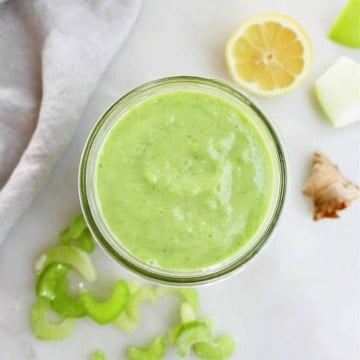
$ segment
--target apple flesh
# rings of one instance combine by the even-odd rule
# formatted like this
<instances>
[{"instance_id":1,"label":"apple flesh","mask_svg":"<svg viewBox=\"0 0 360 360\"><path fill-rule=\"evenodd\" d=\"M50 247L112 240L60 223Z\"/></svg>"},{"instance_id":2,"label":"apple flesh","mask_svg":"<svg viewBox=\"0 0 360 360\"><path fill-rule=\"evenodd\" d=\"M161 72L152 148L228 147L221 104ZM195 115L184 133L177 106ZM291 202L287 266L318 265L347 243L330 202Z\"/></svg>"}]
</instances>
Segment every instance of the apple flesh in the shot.
<instances>
[{"instance_id":1,"label":"apple flesh","mask_svg":"<svg viewBox=\"0 0 360 360\"><path fill-rule=\"evenodd\" d=\"M334 127L343 127L354 123L360 121L360 64L353 60L347 57L340 57L314 84L314 90L318 101L323 111Z\"/></svg>"}]
</instances>

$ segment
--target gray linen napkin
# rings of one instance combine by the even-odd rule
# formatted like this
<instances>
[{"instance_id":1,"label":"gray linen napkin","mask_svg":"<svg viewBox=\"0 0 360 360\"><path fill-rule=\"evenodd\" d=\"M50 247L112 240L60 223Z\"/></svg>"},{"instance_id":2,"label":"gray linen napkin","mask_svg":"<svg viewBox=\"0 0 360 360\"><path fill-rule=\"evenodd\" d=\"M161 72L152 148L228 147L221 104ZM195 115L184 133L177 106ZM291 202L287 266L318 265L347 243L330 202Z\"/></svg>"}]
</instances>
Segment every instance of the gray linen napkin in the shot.
<instances>
[{"instance_id":1,"label":"gray linen napkin","mask_svg":"<svg viewBox=\"0 0 360 360\"><path fill-rule=\"evenodd\" d=\"M12 0L6 1L0 0L0 202L0 244L11 227L29 205L44 183L55 162L71 138L80 115L84 108L100 77L128 34L138 14L141 0Z\"/></svg>"}]
</instances>

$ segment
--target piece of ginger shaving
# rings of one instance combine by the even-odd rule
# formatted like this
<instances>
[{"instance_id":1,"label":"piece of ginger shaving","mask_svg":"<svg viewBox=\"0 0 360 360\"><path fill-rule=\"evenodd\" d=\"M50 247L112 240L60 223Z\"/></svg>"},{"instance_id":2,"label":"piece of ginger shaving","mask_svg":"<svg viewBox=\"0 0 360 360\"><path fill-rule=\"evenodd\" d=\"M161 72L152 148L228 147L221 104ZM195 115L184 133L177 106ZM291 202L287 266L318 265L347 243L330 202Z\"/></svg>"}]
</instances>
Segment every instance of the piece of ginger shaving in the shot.
<instances>
[{"instance_id":1,"label":"piece of ginger shaving","mask_svg":"<svg viewBox=\"0 0 360 360\"><path fill-rule=\"evenodd\" d=\"M303 190L304 194L312 198L314 202L314 214L313 218L315 221L324 218L339 218L338 211L342 210L348 207L355 201L360 199L360 188L356 185L344 177L340 172L337 166L326 156L322 153L315 151L311 172Z\"/></svg>"}]
</instances>

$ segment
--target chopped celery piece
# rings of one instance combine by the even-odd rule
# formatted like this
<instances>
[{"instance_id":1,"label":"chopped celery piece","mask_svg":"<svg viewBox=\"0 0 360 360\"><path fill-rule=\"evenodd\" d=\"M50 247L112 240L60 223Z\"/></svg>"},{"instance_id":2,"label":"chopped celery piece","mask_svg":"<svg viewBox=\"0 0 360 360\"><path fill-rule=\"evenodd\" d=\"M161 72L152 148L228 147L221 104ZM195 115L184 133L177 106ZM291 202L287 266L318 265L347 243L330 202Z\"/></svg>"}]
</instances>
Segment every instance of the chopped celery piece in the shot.
<instances>
[{"instance_id":1,"label":"chopped celery piece","mask_svg":"<svg viewBox=\"0 0 360 360\"><path fill-rule=\"evenodd\" d=\"M193 309L197 312L199 309L200 305L199 296L197 290L193 288L179 288L162 286L158 286L156 289L156 293L160 296L166 295L169 294L177 294L182 296L186 302L192 305Z\"/></svg>"},{"instance_id":2,"label":"chopped celery piece","mask_svg":"<svg viewBox=\"0 0 360 360\"><path fill-rule=\"evenodd\" d=\"M153 303L157 301L158 297L156 293L155 292L153 287L142 287L137 290L131 297L127 307L126 306L126 311L131 318L140 318L140 309L142 304L147 301Z\"/></svg>"},{"instance_id":3,"label":"chopped celery piece","mask_svg":"<svg viewBox=\"0 0 360 360\"><path fill-rule=\"evenodd\" d=\"M86 315L86 311L84 306L80 300L80 298L75 298L69 295L68 277L64 277L63 279L60 279L56 288L56 292L55 297L52 302L51 305L54 310L61 315L65 317L72 318L77 318L82 317Z\"/></svg>"},{"instance_id":4,"label":"chopped celery piece","mask_svg":"<svg viewBox=\"0 0 360 360\"><path fill-rule=\"evenodd\" d=\"M197 290L193 288L178 288L177 291L179 294L183 296L185 301L190 304L195 311L196 313L199 309L200 305L199 296Z\"/></svg>"},{"instance_id":5,"label":"chopped celery piece","mask_svg":"<svg viewBox=\"0 0 360 360\"><path fill-rule=\"evenodd\" d=\"M175 344L176 344L177 352L181 357L186 357L192 345L199 342L211 342L213 338L212 334L210 329L206 323L198 320L193 320L195 321L188 322L181 325L177 333Z\"/></svg>"},{"instance_id":6,"label":"chopped celery piece","mask_svg":"<svg viewBox=\"0 0 360 360\"><path fill-rule=\"evenodd\" d=\"M75 246L67 245L62 245L60 246L54 247L45 252L38 260L35 266L38 276L49 264L57 262L64 263L69 265L73 267L81 273L87 281L92 282L96 279L96 272L94 267L88 254L79 248Z\"/></svg>"},{"instance_id":7,"label":"chopped celery piece","mask_svg":"<svg viewBox=\"0 0 360 360\"><path fill-rule=\"evenodd\" d=\"M79 237L84 230L87 229L87 225L84 218L82 214L80 214L74 218L71 223L69 227L69 233L70 237L74 239Z\"/></svg>"},{"instance_id":8,"label":"chopped celery piece","mask_svg":"<svg viewBox=\"0 0 360 360\"><path fill-rule=\"evenodd\" d=\"M94 240L88 228L82 215L78 215L72 222L69 227L63 230L60 235L59 238L60 243L64 245L75 245L79 247L88 253L92 252L95 246Z\"/></svg>"},{"instance_id":9,"label":"chopped celery piece","mask_svg":"<svg viewBox=\"0 0 360 360\"><path fill-rule=\"evenodd\" d=\"M36 289L36 293L39 297L47 299L53 301L56 295L56 288L60 280L67 276L70 271L69 266L61 263L53 263L46 267L40 276L37 282Z\"/></svg>"},{"instance_id":10,"label":"chopped celery piece","mask_svg":"<svg viewBox=\"0 0 360 360\"><path fill-rule=\"evenodd\" d=\"M128 282L129 294L129 298L128 303L125 307L124 311L120 313L120 315L114 320L112 324L119 329L125 332L129 333L135 331L138 325L139 321L139 319L131 319L127 313L127 310L129 306L129 304L132 300L132 295L136 293L139 289L140 288L139 284L138 284L134 282Z\"/></svg>"},{"instance_id":11,"label":"chopped celery piece","mask_svg":"<svg viewBox=\"0 0 360 360\"><path fill-rule=\"evenodd\" d=\"M50 300L52 309L64 317L81 317L86 315L84 307L79 300L70 296L68 292L68 279L67 277L71 269L67 265L60 263L54 263L46 267L44 271L40 274L36 289L37 296Z\"/></svg>"},{"instance_id":12,"label":"chopped celery piece","mask_svg":"<svg viewBox=\"0 0 360 360\"><path fill-rule=\"evenodd\" d=\"M170 330L168 335L170 344L174 344L176 343L176 339L180 328L184 322L182 322ZM207 318L202 318L198 320L204 323L209 327L210 331L213 331L215 327L216 324L214 319L211 317L205 317Z\"/></svg>"},{"instance_id":13,"label":"chopped celery piece","mask_svg":"<svg viewBox=\"0 0 360 360\"><path fill-rule=\"evenodd\" d=\"M59 242L64 245L66 245L70 243L72 239L72 238L70 234L69 228L66 228L60 233L59 238Z\"/></svg>"},{"instance_id":14,"label":"chopped celery piece","mask_svg":"<svg viewBox=\"0 0 360 360\"><path fill-rule=\"evenodd\" d=\"M175 344L177 335L182 324L196 320L197 318L196 314L191 304L185 302L180 305L180 313L181 323L179 324L169 331L169 341L171 344ZM214 321L212 318L204 318L200 320L208 325L209 329L213 331L214 325L215 327Z\"/></svg>"},{"instance_id":15,"label":"chopped celery piece","mask_svg":"<svg viewBox=\"0 0 360 360\"><path fill-rule=\"evenodd\" d=\"M201 321L207 324L207 325L210 329L212 331L214 330L216 326L216 322L214 318L212 317L204 317L206 318L201 318Z\"/></svg>"},{"instance_id":16,"label":"chopped celery piece","mask_svg":"<svg viewBox=\"0 0 360 360\"><path fill-rule=\"evenodd\" d=\"M130 318L128 314L124 311L120 313L120 315L111 323L120 330L129 333L134 332L137 328L139 324L140 319L136 319Z\"/></svg>"},{"instance_id":17,"label":"chopped celery piece","mask_svg":"<svg viewBox=\"0 0 360 360\"><path fill-rule=\"evenodd\" d=\"M127 281L129 292L130 295L134 294L136 292L140 289L140 284L137 283L132 281Z\"/></svg>"},{"instance_id":18,"label":"chopped celery piece","mask_svg":"<svg viewBox=\"0 0 360 360\"><path fill-rule=\"evenodd\" d=\"M87 291L81 294L80 298L82 303L85 308L87 315L91 317L95 321L100 324L105 324L110 322L117 318L124 309L128 302L129 296L129 291L128 286L126 282L121 280L116 283L114 291L110 298L107 300L102 302L97 300Z\"/></svg>"},{"instance_id":19,"label":"chopped celery piece","mask_svg":"<svg viewBox=\"0 0 360 360\"><path fill-rule=\"evenodd\" d=\"M90 229L85 229L79 236L75 241L75 244L78 243L79 247L85 251L89 253L90 253L94 250L95 246L94 240L89 230Z\"/></svg>"},{"instance_id":20,"label":"chopped celery piece","mask_svg":"<svg viewBox=\"0 0 360 360\"><path fill-rule=\"evenodd\" d=\"M193 348L195 352L201 359L208 360L225 360L232 356L235 350L236 346L235 341L232 336L224 334L220 336L212 342L199 342L194 344Z\"/></svg>"},{"instance_id":21,"label":"chopped celery piece","mask_svg":"<svg viewBox=\"0 0 360 360\"><path fill-rule=\"evenodd\" d=\"M180 324L179 324L169 331L169 341L171 344L175 344L178 333L182 325L182 324L197 320L197 317L195 312L192 306L188 303L185 302L181 304L180 309L180 316L181 320ZM214 319L210 317L209 317L199 319L198 320L206 324L212 332L214 329L216 324Z\"/></svg>"},{"instance_id":22,"label":"chopped celery piece","mask_svg":"<svg viewBox=\"0 0 360 360\"><path fill-rule=\"evenodd\" d=\"M89 359L94 360L106 360L106 357L104 352L100 350L97 350L91 354L91 358Z\"/></svg>"},{"instance_id":23,"label":"chopped celery piece","mask_svg":"<svg viewBox=\"0 0 360 360\"><path fill-rule=\"evenodd\" d=\"M65 319L57 323L50 322L48 318L49 311L51 310L49 302L46 300L39 297L34 304L31 311L31 326L34 333L37 338L43 340L61 340L67 337L72 333L74 329L75 323L74 319Z\"/></svg>"},{"instance_id":24,"label":"chopped celery piece","mask_svg":"<svg viewBox=\"0 0 360 360\"><path fill-rule=\"evenodd\" d=\"M157 336L152 343L145 348L140 348L133 346L129 348L128 353L128 360L162 360L166 354L167 346L166 338L163 336Z\"/></svg>"},{"instance_id":25,"label":"chopped celery piece","mask_svg":"<svg viewBox=\"0 0 360 360\"><path fill-rule=\"evenodd\" d=\"M145 301L154 302L158 299L158 295L153 287L147 287L139 288L141 287L135 288L133 285L133 290L130 295L129 300L123 312L114 320L113 325L119 329L126 332L132 332L136 330L139 324L140 320L140 314L141 306Z\"/></svg>"},{"instance_id":26,"label":"chopped celery piece","mask_svg":"<svg viewBox=\"0 0 360 360\"><path fill-rule=\"evenodd\" d=\"M176 342L177 336L180 328L182 324L181 322L180 324L179 324L173 328L169 330L169 334L168 335L170 344L175 344Z\"/></svg>"},{"instance_id":27,"label":"chopped celery piece","mask_svg":"<svg viewBox=\"0 0 360 360\"><path fill-rule=\"evenodd\" d=\"M181 319L182 323L190 322L191 321L196 320L196 314L192 305L186 302L183 302L180 307L180 311Z\"/></svg>"}]
</instances>

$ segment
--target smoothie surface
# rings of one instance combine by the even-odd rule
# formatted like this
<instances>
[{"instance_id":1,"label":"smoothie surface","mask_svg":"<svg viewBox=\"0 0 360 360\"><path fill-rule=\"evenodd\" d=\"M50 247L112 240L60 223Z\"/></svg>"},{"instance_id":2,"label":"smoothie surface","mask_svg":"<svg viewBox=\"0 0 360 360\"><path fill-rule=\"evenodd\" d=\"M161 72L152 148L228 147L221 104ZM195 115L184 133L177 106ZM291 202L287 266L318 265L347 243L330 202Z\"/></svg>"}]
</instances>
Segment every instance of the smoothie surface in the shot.
<instances>
[{"instance_id":1,"label":"smoothie surface","mask_svg":"<svg viewBox=\"0 0 360 360\"><path fill-rule=\"evenodd\" d=\"M96 182L97 200L107 227L124 248L141 261L169 270L197 271L219 263L237 254L252 240L267 216L274 198L275 178L274 163L268 147L261 133L244 112L229 102L217 96L191 90L176 90L151 96L129 110L114 124L101 147L96 166Z\"/></svg>"}]
</instances>

